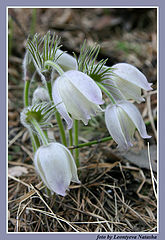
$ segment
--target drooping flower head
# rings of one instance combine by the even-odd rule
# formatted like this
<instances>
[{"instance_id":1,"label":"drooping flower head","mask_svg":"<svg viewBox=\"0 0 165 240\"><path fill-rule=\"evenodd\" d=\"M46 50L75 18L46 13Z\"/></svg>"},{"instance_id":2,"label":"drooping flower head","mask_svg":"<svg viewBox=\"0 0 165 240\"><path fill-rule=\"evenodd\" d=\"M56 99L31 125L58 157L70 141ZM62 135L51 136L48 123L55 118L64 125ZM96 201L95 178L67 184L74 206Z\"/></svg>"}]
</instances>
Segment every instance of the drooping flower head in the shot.
<instances>
[{"instance_id":1,"label":"drooping flower head","mask_svg":"<svg viewBox=\"0 0 165 240\"><path fill-rule=\"evenodd\" d=\"M80 183L80 182L77 175L77 170L75 162L73 157L68 149L63 145L59 143L50 143L46 146L43 146L39 147L35 154L34 161L35 166L37 171L41 178L44 183L51 191L63 196L65 196L71 181L78 183Z\"/></svg>"},{"instance_id":2,"label":"drooping flower head","mask_svg":"<svg viewBox=\"0 0 165 240\"><path fill-rule=\"evenodd\" d=\"M111 79L105 81L106 85L108 82L111 89L110 90L113 94L118 91L117 95L117 99L122 99L122 98L127 100L132 99L138 102L139 103L143 101L144 101L144 99L141 95L141 89L143 89L147 91L152 90L151 85L153 84L148 83L147 79L144 74L140 71L134 66L130 64L124 63L119 63L112 66L112 74L108 77Z\"/></svg>"},{"instance_id":3,"label":"drooping flower head","mask_svg":"<svg viewBox=\"0 0 165 240\"><path fill-rule=\"evenodd\" d=\"M100 89L97 85L89 76L79 71L71 70L66 72L56 79L53 86L52 90L52 94L55 105L57 105L57 109L67 123L68 129L72 128L73 123L71 118L69 114L75 119L82 120L84 124L87 124L92 115L95 115L97 111L102 111L99 105L105 103L102 99L102 93Z\"/></svg>"},{"instance_id":4,"label":"drooping flower head","mask_svg":"<svg viewBox=\"0 0 165 240\"><path fill-rule=\"evenodd\" d=\"M107 106L105 113L105 122L108 130L110 134L117 144L120 149L127 149L132 146L133 138L133 137L136 127L139 132L142 138L150 138L146 131L146 128L141 115L139 111L136 107L136 106L131 103L127 101L120 101L116 103L118 104L111 104Z\"/></svg>"}]
</instances>

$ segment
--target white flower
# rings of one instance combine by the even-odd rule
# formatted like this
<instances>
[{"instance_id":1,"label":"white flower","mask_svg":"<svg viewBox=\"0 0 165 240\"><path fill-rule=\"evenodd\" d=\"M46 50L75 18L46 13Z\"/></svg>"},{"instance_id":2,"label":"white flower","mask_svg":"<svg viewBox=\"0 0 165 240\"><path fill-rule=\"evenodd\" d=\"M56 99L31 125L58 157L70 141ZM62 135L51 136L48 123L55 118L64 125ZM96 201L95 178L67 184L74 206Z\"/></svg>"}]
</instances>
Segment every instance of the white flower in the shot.
<instances>
[{"instance_id":1,"label":"white flower","mask_svg":"<svg viewBox=\"0 0 165 240\"><path fill-rule=\"evenodd\" d=\"M142 138L151 138L149 137L151 136L147 135L146 128L141 115L138 109L131 103L127 101L120 101L116 104L111 104L107 106L105 113L105 120L107 128L110 134L115 141L118 145L118 147L122 149L126 149L131 146L132 146L133 138L133 137L136 127L139 132Z\"/></svg>"},{"instance_id":2,"label":"white flower","mask_svg":"<svg viewBox=\"0 0 165 240\"><path fill-rule=\"evenodd\" d=\"M148 83L147 79L144 74L137 69L137 68L132 65L125 63L119 63L112 66L112 75L110 76L111 80L113 80L116 86L120 91L120 98L121 100L121 96L126 99L133 99L137 101L139 103L145 100L141 96L141 89L143 89L147 91L152 90L151 85L153 84ZM112 84L111 81L110 84Z\"/></svg>"},{"instance_id":3,"label":"white flower","mask_svg":"<svg viewBox=\"0 0 165 240\"><path fill-rule=\"evenodd\" d=\"M34 161L35 166L37 171L45 185L53 192L55 192L60 195L65 196L66 194L66 190L67 190L69 186L71 181L78 183L80 183L80 182L77 175L77 170L75 162L69 150L63 145L59 143L50 143L46 146L43 146L39 147L35 154Z\"/></svg>"},{"instance_id":4,"label":"white flower","mask_svg":"<svg viewBox=\"0 0 165 240\"><path fill-rule=\"evenodd\" d=\"M52 94L55 105L57 105L57 109L67 123L68 127L68 129L72 128L73 122L69 114L70 113L74 119L81 120L83 121L85 125L89 122L88 121L91 117L91 115L95 115L97 111L101 111L99 104L103 104L104 102L102 99L102 93L100 89L94 81L93 79L92 79L87 75L79 71L71 70L67 72L66 72L55 80L52 90Z\"/></svg>"},{"instance_id":5,"label":"white flower","mask_svg":"<svg viewBox=\"0 0 165 240\"><path fill-rule=\"evenodd\" d=\"M77 70L78 68L77 62L75 58L67 53L62 51L63 50L57 49L56 56L57 58L58 56L57 63L63 70L64 71L73 70Z\"/></svg>"}]
</instances>

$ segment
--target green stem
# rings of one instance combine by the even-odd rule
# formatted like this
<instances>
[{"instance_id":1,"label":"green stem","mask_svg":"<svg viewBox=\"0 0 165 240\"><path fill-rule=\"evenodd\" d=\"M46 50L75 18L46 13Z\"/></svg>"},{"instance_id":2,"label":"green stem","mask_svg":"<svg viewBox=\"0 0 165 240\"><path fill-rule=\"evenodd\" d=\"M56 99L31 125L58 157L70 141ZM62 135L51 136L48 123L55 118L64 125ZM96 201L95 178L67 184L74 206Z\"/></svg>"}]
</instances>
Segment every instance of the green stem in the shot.
<instances>
[{"instance_id":1,"label":"green stem","mask_svg":"<svg viewBox=\"0 0 165 240\"><path fill-rule=\"evenodd\" d=\"M110 135L109 137L107 137L100 139L85 143L80 144L78 145L67 147L70 149L76 149L84 147L89 146L96 144L102 143L113 139L112 138Z\"/></svg>"},{"instance_id":2,"label":"green stem","mask_svg":"<svg viewBox=\"0 0 165 240\"><path fill-rule=\"evenodd\" d=\"M51 81L47 81L46 83L48 91L49 96L51 101L53 101L52 94L52 86Z\"/></svg>"},{"instance_id":3,"label":"green stem","mask_svg":"<svg viewBox=\"0 0 165 240\"><path fill-rule=\"evenodd\" d=\"M34 154L36 152L40 145L39 139L38 139L37 135L36 135L31 131L33 130L29 130L31 138L33 148Z\"/></svg>"},{"instance_id":4,"label":"green stem","mask_svg":"<svg viewBox=\"0 0 165 240\"><path fill-rule=\"evenodd\" d=\"M63 145L67 146L67 143L66 139L64 127L59 113L56 111L55 114L56 119L60 130L61 138Z\"/></svg>"},{"instance_id":5,"label":"green stem","mask_svg":"<svg viewBox=\"0 0 165 240\"><path fill-rule=\"evenodd\" d=\"M78 144L78 120L74 120L74 143L76 147ZM80 166L79 159L79 150L77 147L75 150L75 158L76 166L79 167Z\"/></svg>"},{"instance_id":6,"label":"green stem","mask_svg":"<svg viewBox=\"0 0 165 240\"><path fill-rule=\"evenodd\" d=\"M36 134L32 133L33 135L33 136L37 149L40 147L40 142Z\"/></svg>"},{"instance_id":7,"label":"green stem","mask_svg":"<svg viewBox=\"0 0 165 240\"><path fill-rule=\"evenodd\" d=\"M26 80L25 82L24 89L24 106L27 107L28 107L29 103L28 93L29 93L30 80Z\"/></svg>"},{"instance_id":8,"label":"green stem","mask_svg":"<svg viewBox=\"0 0 165 240\"><path fill-rule=\"evenodd\" d=\"M67 143L65 133L64 127L59 113L58 112L57 110L55 113L55 115L57 122L58 125L60 130L61 140L63 144L63 145L67 146ZM48 81L46 82L49 95L51 101L53 101L52 94L52 90L51 81Z\"/></svg>"},{"instance_id":9,"label":"green stem","mask_svg":"<svg viewBox=\"0 0 165 240\"><path fill-rule=\"evenodd\" d=\"M72 146L73 144L73 140L72 129L69 129L69 145ZM72 149L70 150L73 155L73 150Z\"/></svg>"},{"instance_id":10,"label":"green stem","mask_svg":"<svg viewBox=\"0 0 165 240\"><path fill-rule=\"evenodd\" d=\"M34 136L31 132L30 137L31 135L31 141L34 153L37 151L37 147L34 139Z\"/></svg>"},{"instance_id":11,"label":"green stem","mask_svg":"<svg viewBox=\"0 0 165 240\"><path fill-rule=\"evenodd\" d=\"M50 66L54 69L60 74L58 75L62 75L64 72L60 66L54 62L50 60L47 60L45 63L45 67L48 66Z\"/></svg>"},{"instance_id":12,"label":"green stem","mask_svg":"<svg viewBox=\"0 0 165 240\"><path fill-rule=\"evenodd\" d=\"M32 19L30 29L31 27L30 31L31 35L34 35L35 34L36 22L37 13L36 15L37 11L37 10L38 9L34 8L32 10Z\"/></svg>"},{"instance_id":13,"label":"green stem","mask_svg":"<svg viewBox=\"0 0 165 240\"><path fill-rule=\"evenodd\" d=\"M26 80L25 82L24 89L24 106L27 107L28 107L29 103L29 94L30 80ZM39 139L38 138L36 134L31 131L30 133L32 142L32 144L34 152L35 152L40 145Z\"/></svg>"},{"instance_id":14,"label":"green stem","mask_svg":"<svg viewBox=\"0 0 165 240\"><path fill-rule=\"evenodd\" d=\"M48 139L47 139L45 134L43 130L42 130L40 126L36 120L37 119L32 118L31 121L31 122L33 125L35 129L38 133L41 138L42 141L44 145L48 145Z\"/></svg>"},{"instance_id":15,"label":"green stem","mask_svg":"<svg viewBox=\"0 0 165 240\"><path fill-rule=\"evenodd\" d=\"M105 93L110 99L113 104L117 104L116 103L114 99L107 89L100 83L96 82L98 86L102 89L102 91L106 92Z\"/></svg>"}]
</instances>

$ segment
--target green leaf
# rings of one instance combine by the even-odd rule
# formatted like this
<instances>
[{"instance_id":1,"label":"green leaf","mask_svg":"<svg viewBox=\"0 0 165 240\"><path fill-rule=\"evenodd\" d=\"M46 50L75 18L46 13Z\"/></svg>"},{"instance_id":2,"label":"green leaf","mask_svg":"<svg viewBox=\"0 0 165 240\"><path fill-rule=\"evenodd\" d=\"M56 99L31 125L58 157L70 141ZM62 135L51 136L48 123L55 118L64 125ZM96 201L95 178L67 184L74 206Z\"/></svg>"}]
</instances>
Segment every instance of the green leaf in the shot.
<instances>
[{"instance_id":1,"label":"green leaf","mask_svg":"<svg viewBox=\"0 0 165 240\"><path fill-rule=\"evenodd\" d=\"M57 36L55 36L55 32L51 38L51 35L49 30L43 37L41 37L37 34L34 35L32 39L28 38L27 43L27 47L26 45L27 50L29 53L36 69L38 71L41 73L51 70L49 66L45 66L45 62L49 60L56 62L57 60L60 56L56 57L56 53L57 51L61 46L60 44L59 46L60 40L61 39Z\"/></svg>"},{"instance_id":2,"label":"green leaf","mask_svg":"<svg viewBox=\"0 0 165 240\"><path fill-rule=\"evenodd\" d=\"M109 74L112 72L112 68L111 67L107 67L105 68L106 63L108 59L103 59L98 62L96 62L100 50L100 46L99 45L95 45L92 47L87 46L86 41L87 40L85 40L80 50L80 53L79 58L74 54L78 64L78 70L85 73L89 76L95 81L97 82L101 82L109 78Z\"/></svg>"}]
</instances>

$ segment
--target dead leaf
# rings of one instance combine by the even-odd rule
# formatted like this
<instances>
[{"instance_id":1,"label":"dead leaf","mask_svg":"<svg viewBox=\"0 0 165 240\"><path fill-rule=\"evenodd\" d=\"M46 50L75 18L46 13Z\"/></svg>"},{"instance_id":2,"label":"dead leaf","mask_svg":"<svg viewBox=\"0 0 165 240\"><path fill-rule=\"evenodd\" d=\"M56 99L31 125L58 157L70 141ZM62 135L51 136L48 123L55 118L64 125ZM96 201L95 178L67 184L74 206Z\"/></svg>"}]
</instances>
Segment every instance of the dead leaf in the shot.
<instances>
[{"instance_id":1,"label":"dead leaf","mask_svg":"<svg viewBox=\"0 0 165 240\"><path fill-rule=\"evenodd\" d=\"M132 148L127 152L117 152L117 149L115 152L116 155L121 157L122 156L127 160L132 163L141 168L150 169L149 164L148 154L148 150L147 147L143 147L145 148L141 149L138 151L136 150L135 152L134 148ZM157 172L157 146L155 145L151 145L150 148L150 153L152 168L154 172Z\"/></svg>"},{"instance_id":2,"label":"dead leaf","mask_svg":"<svg viewBox=\"0 0 165 240\"><path fill-rule=\"evenodd\" d=\"M28 172L27 168L19 166L14 166L16 167L12 167L8 169L8 174L15 177L19 177L23 175L23 174L27 174Z\"/></svg>"}]
</instances>

